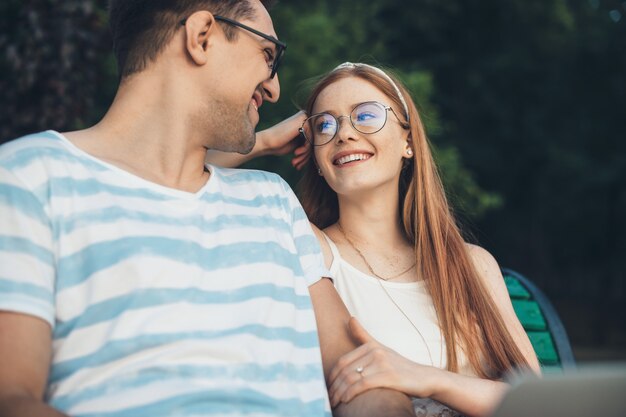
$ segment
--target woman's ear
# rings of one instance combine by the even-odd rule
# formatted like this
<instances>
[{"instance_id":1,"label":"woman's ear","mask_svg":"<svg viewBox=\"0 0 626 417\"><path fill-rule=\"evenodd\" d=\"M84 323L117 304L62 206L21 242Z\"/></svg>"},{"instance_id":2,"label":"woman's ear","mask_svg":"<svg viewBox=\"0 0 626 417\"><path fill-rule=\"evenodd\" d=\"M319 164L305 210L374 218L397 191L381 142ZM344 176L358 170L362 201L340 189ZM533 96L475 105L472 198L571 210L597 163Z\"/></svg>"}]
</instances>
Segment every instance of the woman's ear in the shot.
<instances>
[{"instance_id":1,"label":"woman's ear","mask_svg":"<svg viewBox=\"0 0 626 417\"><path fill-rule=\"evenodd\" d=\"M316 170L318 175L322 177L324 176L319 165L316 160L315 156L314 151L315 150L311 149L311 162L314 166Z\"/></svg>"},{"instance_id":2,"label":"woman's ear","mask_svg":"<svg viewBox=\"0 0 626 417\"><path fill-rule=\"evenodd\" d=\"M410 136L407 139L403 157L408 158L412 158L414 154L414 152L412 146L412 142Z\"/></svg>"}]
</instances>

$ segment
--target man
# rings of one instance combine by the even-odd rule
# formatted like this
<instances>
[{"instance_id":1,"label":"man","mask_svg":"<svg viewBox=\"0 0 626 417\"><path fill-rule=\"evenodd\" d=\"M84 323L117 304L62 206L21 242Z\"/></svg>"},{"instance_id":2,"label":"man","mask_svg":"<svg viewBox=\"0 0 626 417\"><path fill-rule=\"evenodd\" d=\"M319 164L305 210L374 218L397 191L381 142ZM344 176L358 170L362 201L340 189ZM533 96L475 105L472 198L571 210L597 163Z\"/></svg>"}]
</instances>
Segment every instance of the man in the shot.
<instances>
[{"instance_id":1,"label":"man","mask_svg":"<svg viewBox=\"0 0 626 417\"><path fill-rule=\"evenodd\" d=\"M283 181L273 174L221 169L203 164L206 149L245 153L254 147L258 110L264 100L275 103L280 93L276 70L284 45L277 40L269 14L260 0L185 1L113 0L110 6L112 32L122 80L116 98L102 121L89 129L63 134L49 131L22 138L0 147L0 416L122 416L255 415L317 416L329 413L324 378L341 355L355 347L347 333L348 314L329 281L318 247L300 205ZM393 391L372 390L336 410L336 415L412 415L409 399Z\"/></svg>"}]
</instances>

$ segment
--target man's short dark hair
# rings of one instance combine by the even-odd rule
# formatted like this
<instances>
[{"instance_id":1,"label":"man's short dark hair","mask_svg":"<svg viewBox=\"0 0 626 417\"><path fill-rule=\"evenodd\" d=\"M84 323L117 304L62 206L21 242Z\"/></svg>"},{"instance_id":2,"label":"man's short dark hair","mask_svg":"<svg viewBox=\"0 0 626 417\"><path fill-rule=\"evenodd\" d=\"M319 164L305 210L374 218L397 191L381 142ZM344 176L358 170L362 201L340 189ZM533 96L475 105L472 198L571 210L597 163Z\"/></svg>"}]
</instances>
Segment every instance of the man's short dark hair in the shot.
<instances>
[{"instance_id":1,"label":"man's short dark hair","mask_svg":"<svg viewBox=\"0 0 626 417\"><path fill-rule=\"evenodd\" d=\"M254 18L254 10L251 4L251 0L109 0L109 14L113 43L113 49L117 60L119 76L122 78L145 69L149 63L154 61L162 50L172 39L176 31L180 29L180 21L196 11L207 10L216 15L220 15L237 20ZM224 24L223 28L228 40L233 40L236 35L235 28ZM268 10L274 2L271 0L260 1Z\"/></svg>"}]
</instances>

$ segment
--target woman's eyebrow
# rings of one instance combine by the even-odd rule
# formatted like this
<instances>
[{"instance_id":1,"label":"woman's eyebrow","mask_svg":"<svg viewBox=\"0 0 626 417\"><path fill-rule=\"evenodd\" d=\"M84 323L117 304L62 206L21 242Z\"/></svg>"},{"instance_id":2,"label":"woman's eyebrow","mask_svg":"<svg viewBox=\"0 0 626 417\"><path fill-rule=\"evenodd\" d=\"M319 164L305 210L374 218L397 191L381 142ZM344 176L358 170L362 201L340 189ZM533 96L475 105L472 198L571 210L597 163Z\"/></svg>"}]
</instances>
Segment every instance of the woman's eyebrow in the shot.
<instances>
[{"instance_id":1,"label":"woman's eyebrow","mask_svg":"<svg viewBox=\"0 0 626 417\"><path fill-rule=\"evenodd\" d=\"M333 110L329 110L325 109L326 110L321 110L312 112L312 114L318 114L325 113L332 114L330 115L336 116L338 113Z\"/></svg>"},{"instance_id":2,"label":"woman's eyebrow","mask_svg":"<svg viewBox=\"0 0 626 417\"><path fill-rule=\"evenodd\" d=\"M359 101L348 106L351 112L358 106L365 103L376 101L377 100L368 100L364 101ZM340 113L333 110L321 110L319 111L313 112L313 114L326 113L328 113L336 116Z\"/></svg>"}]
</instances>

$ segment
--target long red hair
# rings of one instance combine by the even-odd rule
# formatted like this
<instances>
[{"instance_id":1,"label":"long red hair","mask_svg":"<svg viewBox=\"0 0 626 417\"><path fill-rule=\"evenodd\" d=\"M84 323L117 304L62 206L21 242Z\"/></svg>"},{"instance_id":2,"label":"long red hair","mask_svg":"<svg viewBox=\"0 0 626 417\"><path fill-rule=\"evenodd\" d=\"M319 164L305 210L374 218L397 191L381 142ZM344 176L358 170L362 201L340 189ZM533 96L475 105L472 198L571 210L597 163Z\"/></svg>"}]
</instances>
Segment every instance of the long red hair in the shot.
<instances>
[{"instance_id":1,"label":"long red hair","mask_svg":"<svg viewBox=\"0 0 626 417\"><path fill-rule=\"evenodd\" d=\"M461 347L477 375L485 378L500 379L508 372L523 368L529 369L528 363L511 336L493 300L484 286L468 253L467 247L448 204L445 194L420 117L407 89L391 74L386 74L392 79L405 99L408 108L409 122L404 125L409 130L414 152L413 157L401 171L399 183L399 209L398 218L401 222L406 239L414 245L417 273L425 282L431 296L446 346L448 371L458 372L458 354ZM308 162L298 188L300 200L311 222L321 229L326 228L339 220L339 208L337 195L317 172L315 161L313 157ZM318 96L326 87L343 78L356 77L371 83L383 92L395 105L396 109L403 109L403 105L394 87L385 76L370 66L357 64L335 69L316 83L305 106L308 114L312 114L313 107Z\"/></svg>"}]
</instances>

